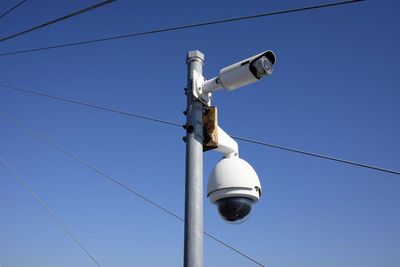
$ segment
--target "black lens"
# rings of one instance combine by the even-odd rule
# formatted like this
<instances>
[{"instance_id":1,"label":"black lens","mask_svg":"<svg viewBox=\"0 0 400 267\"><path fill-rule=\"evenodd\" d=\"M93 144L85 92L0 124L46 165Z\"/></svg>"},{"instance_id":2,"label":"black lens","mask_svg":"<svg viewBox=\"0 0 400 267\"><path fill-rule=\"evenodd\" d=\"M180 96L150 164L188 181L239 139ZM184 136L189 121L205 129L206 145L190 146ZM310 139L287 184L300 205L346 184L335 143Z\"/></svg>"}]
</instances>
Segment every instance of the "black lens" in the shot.
<instances>
[{"instance_id":1,"label":"black lens","mask_svg":"<svg viewBox=\"0 0 400 267\"><path fill-rule=\"evenodd\" d=\"M257 59L252 62L249 67L250 72L258 79L260 79L267 75L273 74L272 73L273 69L272 68L272 64L266 56L264 56L262 57Z\"/></svg>"},{"instance_id":2,"label":"black lens","mask_svg":"<svg viewBox=\"0 0 400 267\"><path fill-rule=\"evenodd\" d=\"M227 198L221 199L216 201L217 207L218 205L218 210L223 219L231 223L236 223L244 221L248 216L250 213L253 202L251 199L242 197L229 197Z\"/></svg>"}]
</instances>

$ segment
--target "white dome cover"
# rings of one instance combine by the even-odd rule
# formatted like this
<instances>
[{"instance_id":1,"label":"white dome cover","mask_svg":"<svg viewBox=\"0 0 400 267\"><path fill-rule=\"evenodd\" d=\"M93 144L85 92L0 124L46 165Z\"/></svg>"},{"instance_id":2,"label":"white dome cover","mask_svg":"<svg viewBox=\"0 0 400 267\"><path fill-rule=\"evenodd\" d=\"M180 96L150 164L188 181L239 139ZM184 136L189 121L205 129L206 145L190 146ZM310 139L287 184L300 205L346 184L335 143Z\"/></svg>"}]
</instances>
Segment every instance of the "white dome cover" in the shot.
<instances>
[{"instance_id":1,"label":"white dome cover","mask_svg":"<svg viewBox=\"0 0 400 267\"><path fill-rule=\"evenodd\" d=\"M207 194L213 204L214 203L221 198L232 197L246 197L250 198L254 201L258 200L261 194L261 185L258 177L251 165L244 160L237 157L229 157L221 160L215 167L209 176Z\"/></svg>"}]
</instances>

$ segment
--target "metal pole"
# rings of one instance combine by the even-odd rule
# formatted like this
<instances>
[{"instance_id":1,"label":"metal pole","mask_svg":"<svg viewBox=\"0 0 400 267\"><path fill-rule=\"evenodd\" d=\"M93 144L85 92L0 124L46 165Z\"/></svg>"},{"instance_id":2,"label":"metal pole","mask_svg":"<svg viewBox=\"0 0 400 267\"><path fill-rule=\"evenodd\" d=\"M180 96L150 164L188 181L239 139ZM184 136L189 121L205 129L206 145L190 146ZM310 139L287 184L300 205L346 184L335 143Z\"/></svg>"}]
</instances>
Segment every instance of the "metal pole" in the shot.
<instances>
[{"instance_id":1,"label":"metal pole","mask_svg":"<svg viewBox=\"0 0 400 267\"><path fill-rule=\"evenodd\" d=\"M203 115L203 104L194 97L192 88L193 84L194 73L202 74L202 68L204 59L204 55L198 50L188 52L187 57L188 74L187 89L187 108L186 113L187 117L186 130L186 135L185 139L186 143L185 202L185 219L184 242L184 267L203 267L203 123L202 119Z\"/></svg>"}]
</instances>

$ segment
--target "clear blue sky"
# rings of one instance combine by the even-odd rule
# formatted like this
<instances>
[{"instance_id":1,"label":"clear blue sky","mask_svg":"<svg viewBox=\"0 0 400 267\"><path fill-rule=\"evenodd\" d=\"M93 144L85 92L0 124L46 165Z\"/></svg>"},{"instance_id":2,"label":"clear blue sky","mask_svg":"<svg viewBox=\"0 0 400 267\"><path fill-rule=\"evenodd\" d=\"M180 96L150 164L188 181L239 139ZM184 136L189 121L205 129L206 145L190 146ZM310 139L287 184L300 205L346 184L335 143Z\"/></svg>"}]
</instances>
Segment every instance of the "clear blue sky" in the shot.
<instances>
[{"instance_id":1,"label":"clear blue sky","mask_svg":"<svg viewBox=\"0 0 400 267\"><path fill-rule=\"evenodd\" d=\"M7 84L178 122L184 123L186 70L185 59L187 51L197 49L205 53L204 75L212 78L222 67L266 49L274 50L278 58L273 75L259 83L231 93L220 92L214 96L213 104L218 106L221 127L232 134L399 170L400 166L400 73L399 1L369 1L357 4L233 23L89 45L0 58L0 82ZM254 166L262 182L264 193L248 221L240 225L228 225L219 218L214 206L204 199L204 224L206 230L267 265L275 267L400 266L400 177L240 142L241 156ZM0 119L0 152L18 172L95 255L104 267L147 266L181 266L183 254L183 224L67 157L41 141ZM182 138L185 130L2 89L0 93L0 111L39 132L78 156L183 217L185 148ZM324 3L329 1L120 1L98 10L0 44L1 52L148 30L158 28ZM2 267L40 267L95 266L90 260L4 167L0 165L0 263ZM0 21L0 33L2 37L92 4L97 1L69 1L29 0ZM205 237L205 266L255 266L246 259ZM206 152L204 169L205 181L220 157L216 152ZM19 1L8 0L0 2L0 13Z\"/></svg>"}]
</instances>

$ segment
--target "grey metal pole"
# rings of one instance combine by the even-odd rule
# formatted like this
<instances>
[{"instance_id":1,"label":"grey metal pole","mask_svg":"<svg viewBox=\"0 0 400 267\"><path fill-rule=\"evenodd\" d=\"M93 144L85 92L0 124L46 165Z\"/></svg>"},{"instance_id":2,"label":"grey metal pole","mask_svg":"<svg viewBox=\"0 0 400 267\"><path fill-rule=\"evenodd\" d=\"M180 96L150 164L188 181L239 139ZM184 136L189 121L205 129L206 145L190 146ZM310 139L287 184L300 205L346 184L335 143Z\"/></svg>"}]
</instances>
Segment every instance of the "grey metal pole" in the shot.
<instances>
[{"instance_id":1,"label":"grey metal pole","mask_svg":"<svg viewBox=\"0 0 400 267\"><path fill-rule=\"evenodd\" d=\"M192 91L194 72L202 74L202 68L204 59L204 55L198 50L188 52L187 57L188 74L187 89L187 108L186 113L187 117L186 130L186 135L185 139L186 143L185 202L185 219L184 242L184 267L203 267L203 123L202 119L203 115L203 104L194 97Z\"/></svg>"}]
</instances>

